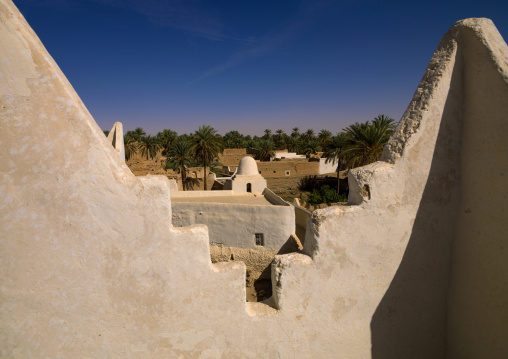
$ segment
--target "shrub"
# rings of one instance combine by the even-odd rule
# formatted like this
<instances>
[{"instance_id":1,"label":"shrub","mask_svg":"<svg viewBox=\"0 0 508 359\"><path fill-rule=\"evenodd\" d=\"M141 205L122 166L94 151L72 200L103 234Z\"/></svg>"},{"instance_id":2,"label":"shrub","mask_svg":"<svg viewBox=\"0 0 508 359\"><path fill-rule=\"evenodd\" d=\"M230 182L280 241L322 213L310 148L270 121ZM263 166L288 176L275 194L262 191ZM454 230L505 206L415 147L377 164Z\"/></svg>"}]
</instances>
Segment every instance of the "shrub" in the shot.
<instances>
[{"instance_id":1,"label":"shrub","mask_svg":"<svg viewBox=\"0 0 508 359\"><path fill-rule=\"evenodd\" d=\"M314 205L324 203L328 203L343 202L347 201L347 194L339 194L336 190L332 189L327 185L323 185L320 189L314 189L312 193L307 197L306 201Z\"/></svg>"}]
</instances>

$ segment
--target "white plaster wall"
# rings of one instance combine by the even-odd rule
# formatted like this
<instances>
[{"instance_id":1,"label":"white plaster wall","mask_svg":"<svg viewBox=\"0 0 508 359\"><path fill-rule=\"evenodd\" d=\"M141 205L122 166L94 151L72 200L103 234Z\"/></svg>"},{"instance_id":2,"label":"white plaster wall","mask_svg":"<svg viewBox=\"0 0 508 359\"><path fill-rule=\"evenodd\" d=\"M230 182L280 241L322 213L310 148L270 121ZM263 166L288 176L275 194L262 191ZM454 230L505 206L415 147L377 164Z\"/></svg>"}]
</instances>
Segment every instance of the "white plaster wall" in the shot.
<instances>
[{"instance_id":1,"label":"white plaster wall","mask_svg":"<svg viewBox=\"0 0 508 359\"><path fill-rule=\"evenodd\" d=\"M171 192L171 197L177 198L186 197L202 197L200 196L209 197L235 196L235 192L231 190L219 190L215 191L177 191Z\"/></svg>"},{"instance_id":2,"label":"white plaster wall","mask_svg":"<svg viewBox=\"0 0 508 359\"><path fill-rule=\"evenodd\" d=\"M210 234L210 242L223 244L227 246L243 248L260 249L255 243L255 233L264 233L264 248L268 250L279 250L288 240L291 234L295 232L295 218L293 206L268 206L237 204L207 203L173 203L173 226L186 226L194 224L206 224Z\"/></svg>"},{"instance_id":3,"label":"white plaster wall","mask_svg":"<svg viewBox=\"0 0 508 359\"><path fill-rule=\"evenodd\" d=\"M333 161L326 163L326 159L324 158L320 158L319 163L319 174L325 174L338 172L337 171L338 162L333 163Z\"/></svg>"},{"instance_id":4,"label":"white plaster wall","mask_svg":"<svg viewBox=\"0 0 508 359\"><path fill-rule=\"evenodd\" d=\"M123 136L123 126L121 122L115 122L110 132L107 137L108 140L112 145L120 156L123 161L125 162L125 152Z\"/></svg>"},{"instance_id":5,"label":"white plaster wall","mask_svg":"<svg viewBox=\"0 0 508 359\"><path fill-rule=\"evenodd\" d=\"M451 281L447 320L447 356L451 358L482 358L507 358L508 317L508 153L506 146L508 135L508 47L497 32L482 30L483 22L469 20L467 28L461 32L463 67L463 122L460 155L461 178L460 185L460 202L456 219L454 249L452 259Z\"/></svg>"},{"instance_id":6,"label":"white plaster wall","mask_svg":"<svg viewBox=\"0 0 508 359\"><path fill-rule=\"evenodd\" d=\"M380 162L351 172L351 205L315 211L308 226L305 244L306 255L297 253L279 256L272 270L275 295L271 307L261 303L245 304L245 267L237 262L210 264L208 230L204 225L172 229L168 181L163 177L136 178L125 166L43 46L10 0L0 0L0 102L0 229L0 348L2 357L207 358L375 358L506 357L506 250L506 155L506 46L489 21L472 20L458 24L443 38L404 117Z\"/></svg>"},{"instance_id":7,"label":"white plaster wall","mask_svg":"<svg viewBox=\"0 0 508 359\"><path fill-rule=\"evenodd\" d=\"M267 186L267 182L264 178L260 177L246 177L236 176L231 182L233 191L238 194L247 193L247 184L250 183L251 185L251 193L256 193L261 194Z\"/></svg>"},{"instance_id":8,"label":"white plaster wall","mask_svg":"<svg viewBox=\"0 0 508 359\"><path fill-rule=\"evenodd\" d=\"M282 206L290 206L290 203L287 202L282 199L281 197L277 195L272 191L268 188L265 188L263 191L263 196L271 203L275 205Z\"/></svg>"},{"instance_id":9,"label":"white plaster wall","mask_svg":"<svg viewBox=\"0 0 508 359\"><path fill-rule=\"evenodd\" d=\"M307 157L304 155L299 155L296 153L280 152L276 152L275 154L275 158L280 158L282 159L284 157L286 159L305 158Z\"/></svg>"},{"instance_id":10,"label":"white plaster wall","mask_svg":"<svg viewBox=\"0 0 508 359\"><path fill-rule=\"evenodd\" d=\"M293 205L295 209L295 225L296 233L302 243L304 243L307 229L307 226L309 222L312 212L302 207L295 203L296 201L293 204Z\"/></svg>"}]
</instances>

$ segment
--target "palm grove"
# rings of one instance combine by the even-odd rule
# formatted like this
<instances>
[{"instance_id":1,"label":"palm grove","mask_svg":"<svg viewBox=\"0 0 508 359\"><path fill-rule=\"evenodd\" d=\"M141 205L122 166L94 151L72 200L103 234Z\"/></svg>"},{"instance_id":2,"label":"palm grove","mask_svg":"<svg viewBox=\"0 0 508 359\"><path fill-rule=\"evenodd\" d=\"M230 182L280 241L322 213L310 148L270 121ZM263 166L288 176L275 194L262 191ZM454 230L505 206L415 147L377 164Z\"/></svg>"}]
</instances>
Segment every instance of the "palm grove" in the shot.
<instances>
[{"instance_id":1,"label":"palm grove","mask_svg":"<svg viewBox=\"0 0 508 359\"><path fill-rule=\"evenodd\" d=\"M350 169L368 164L377 161L380 157L385 146L395 127L395 120L382 114L372 120L361 123L356 122L335 135L325 129L316 134L312 129L302 132L295 126L289 135L280 129L273 132L267 128L262 137L241 134L237 131L231 131L222 136L211 126L204 125L199 127L194 133L178 135L175 131L165 129L154 136L149 135L140 127L126 133L124 139L125 154L128 161L134 154L139 153L148 160L155 157L160 150L166 158L166 169L179 170L182 176L182 182L186 181L186 167L204 166L204 189L207 190L206 175L208 170L217 171L216 167L220 165L217 161L217 157L226 148L246 148L256 154L256 159L263 161L270 161L275 155L275 151L284 149L301 154L315 154L321 151L328 162L337 163L339 168Z\"/></svg>"}]
</instances>

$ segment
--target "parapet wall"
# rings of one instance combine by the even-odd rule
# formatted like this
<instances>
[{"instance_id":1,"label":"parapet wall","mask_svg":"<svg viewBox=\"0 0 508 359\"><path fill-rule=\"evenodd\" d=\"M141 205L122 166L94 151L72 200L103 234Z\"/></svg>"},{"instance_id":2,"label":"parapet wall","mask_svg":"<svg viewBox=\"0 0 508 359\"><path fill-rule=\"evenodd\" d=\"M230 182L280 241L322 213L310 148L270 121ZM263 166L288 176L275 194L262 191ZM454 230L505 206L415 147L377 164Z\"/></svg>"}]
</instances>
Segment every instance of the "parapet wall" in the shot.
<instances>
[{"instance_id":1,"label":"parapet wall","mask_svg":"<svg viewBox=\"0 0 508 359\"><path fill-rule=\"evenodd\" d=\"M3 357L260 358L388 358L506 358L508 329L505 313L508 301L507 221L506 180L508 165L506 113L508 100L507 46L489 19L470 19L458 23L442 38L424 77L383 156L383 161L350 172L350 205L314 211L310 219L303 253L277 256L272 267L273 297L265 303L245 303L245 266L241 262L211 263L207 226L172 227L168 179L161 176L135 177L121 160L43 45L10 0L0 0L0 73L1 129L0 156L0 289L0 336Z\"/></svg>"}]
</instances>

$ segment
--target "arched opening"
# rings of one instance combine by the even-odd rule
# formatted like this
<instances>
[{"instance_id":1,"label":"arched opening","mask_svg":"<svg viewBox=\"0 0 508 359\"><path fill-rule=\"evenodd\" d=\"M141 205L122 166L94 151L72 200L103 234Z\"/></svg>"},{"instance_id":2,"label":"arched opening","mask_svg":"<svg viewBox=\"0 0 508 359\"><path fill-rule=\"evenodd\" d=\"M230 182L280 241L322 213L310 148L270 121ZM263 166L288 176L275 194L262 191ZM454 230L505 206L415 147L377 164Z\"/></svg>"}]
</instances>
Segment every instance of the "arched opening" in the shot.
<instances>
[{"instance_id":1,"label":"arched opening","mask_svg":"<svg viewBox=\"0 0 508 359\"><path fill-rule=\"evenodd\" d=\"M247 183L247 192L250 193L252 192L252 188L251 183Z\"/></svg>"}]
</instances>

